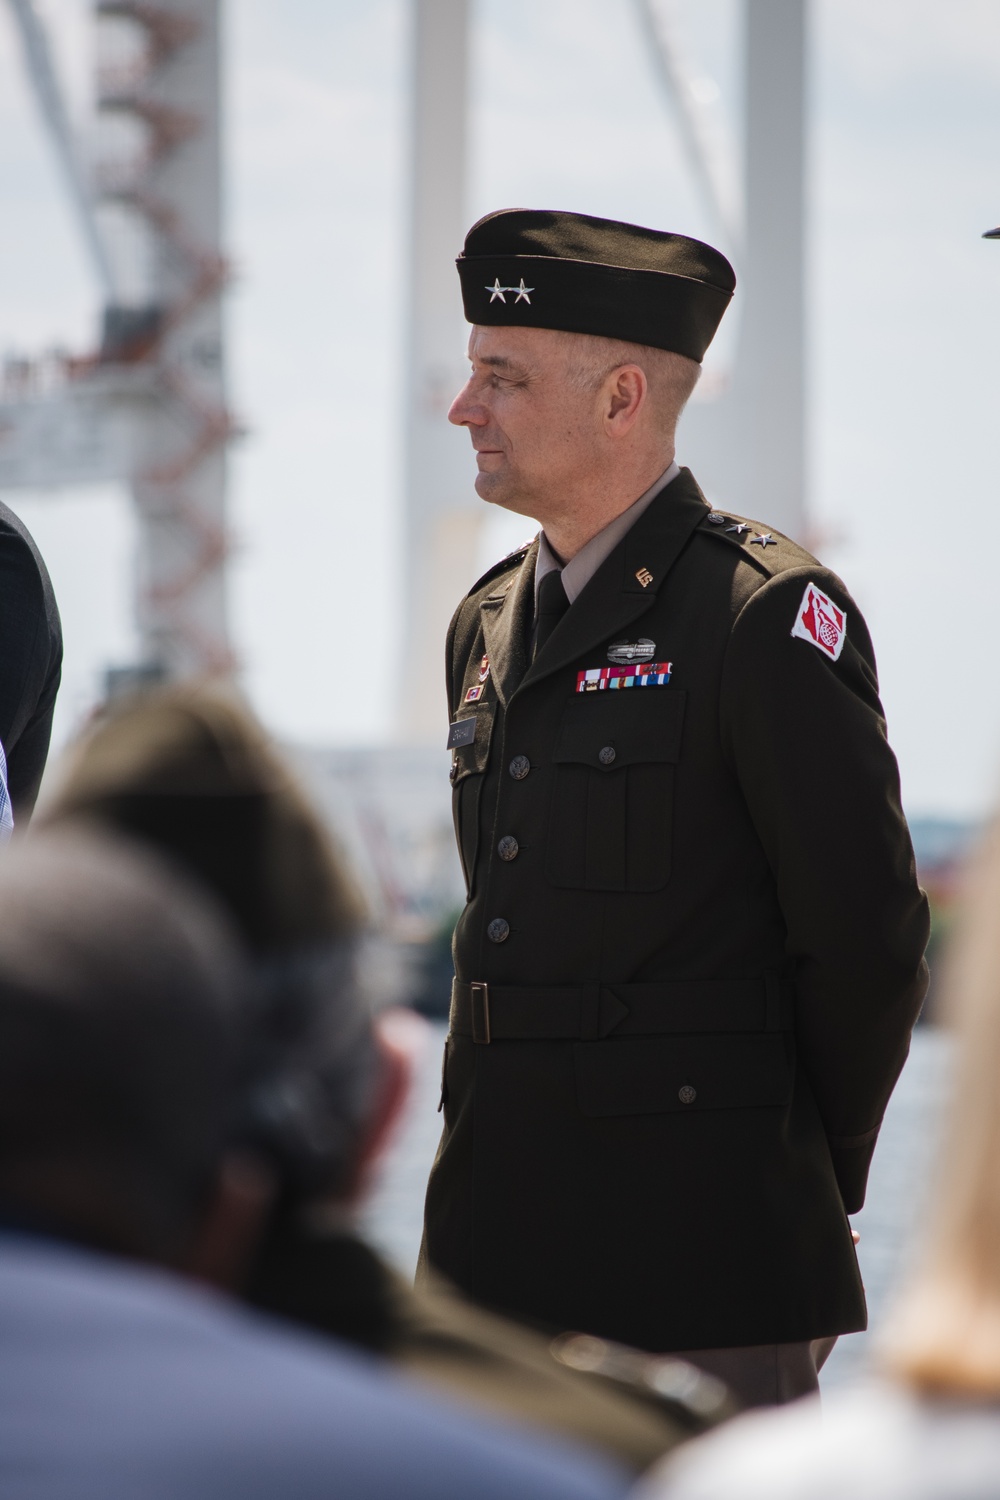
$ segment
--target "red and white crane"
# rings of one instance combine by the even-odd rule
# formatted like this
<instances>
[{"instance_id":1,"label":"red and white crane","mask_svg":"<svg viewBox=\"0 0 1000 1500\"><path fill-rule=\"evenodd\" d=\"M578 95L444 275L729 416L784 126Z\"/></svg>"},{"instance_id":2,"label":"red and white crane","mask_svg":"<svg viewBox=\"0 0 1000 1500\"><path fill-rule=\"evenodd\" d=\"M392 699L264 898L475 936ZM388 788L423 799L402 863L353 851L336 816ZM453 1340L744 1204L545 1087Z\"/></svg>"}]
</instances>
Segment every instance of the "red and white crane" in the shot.
<instances>
[{"instance_id":1,"label":"red and white crane","mask_svg":"<svg viewBox=\"0 0 1000 1500\"><path fill-rule=\"evenodd\" d=\"M220 244L219 0L96 0L100 155L93 164L84 161L69 121L45 32L31 0L10 0L37 98L54 139L105 302L100 346L81 357L9 364L0 387L0 489L49 489L86 482L123 481L130 487L139 520L135 610L142 647L140 674L168 678L231 672L233 664L226 619L226 446L234 430L225 395L222 296L228 274Z\"/></svg>"}]
</instances>

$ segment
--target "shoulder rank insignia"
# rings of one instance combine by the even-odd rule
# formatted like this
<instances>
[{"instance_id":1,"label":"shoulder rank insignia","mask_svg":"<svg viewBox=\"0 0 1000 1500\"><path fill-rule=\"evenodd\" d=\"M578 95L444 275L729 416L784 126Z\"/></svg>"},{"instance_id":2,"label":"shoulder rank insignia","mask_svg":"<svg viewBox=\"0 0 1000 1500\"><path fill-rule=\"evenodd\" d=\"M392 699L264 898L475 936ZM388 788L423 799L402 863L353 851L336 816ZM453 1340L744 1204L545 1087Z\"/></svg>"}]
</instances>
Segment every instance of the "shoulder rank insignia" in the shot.
<instances>
[{"instance_id":1,"label":"shoulder rank insignia","mask_svg":"<svg viewBox=\"0 0 1000 1500\"><path fill-rule=\"evenodd\" d=\"M797 612L791 635L813 644L835 662L841 654L846 636L846 614L829 597L810 582L807 586Z\"/></svg>"}]
</instances>

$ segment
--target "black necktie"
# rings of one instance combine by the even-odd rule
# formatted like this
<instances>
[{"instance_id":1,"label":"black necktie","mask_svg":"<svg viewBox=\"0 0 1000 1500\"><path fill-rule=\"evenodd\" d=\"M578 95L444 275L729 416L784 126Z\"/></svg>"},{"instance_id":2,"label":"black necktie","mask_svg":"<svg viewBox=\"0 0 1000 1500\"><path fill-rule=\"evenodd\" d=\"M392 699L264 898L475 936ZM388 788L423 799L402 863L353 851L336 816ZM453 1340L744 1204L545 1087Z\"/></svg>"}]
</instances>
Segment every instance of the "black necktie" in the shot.
<instances>
[{"instance_id":1,"label":"black necktie","mask_svg":"<svg viewBox=\"0 0 1000 1500\"><path fill-rule=\"evenodd\" d=\"M569 607L570 603L563 584L560 570L553 569L543 576L538 586L537 609L533 643L532 660L538 654Z\"/></svg>"}]
</instances>

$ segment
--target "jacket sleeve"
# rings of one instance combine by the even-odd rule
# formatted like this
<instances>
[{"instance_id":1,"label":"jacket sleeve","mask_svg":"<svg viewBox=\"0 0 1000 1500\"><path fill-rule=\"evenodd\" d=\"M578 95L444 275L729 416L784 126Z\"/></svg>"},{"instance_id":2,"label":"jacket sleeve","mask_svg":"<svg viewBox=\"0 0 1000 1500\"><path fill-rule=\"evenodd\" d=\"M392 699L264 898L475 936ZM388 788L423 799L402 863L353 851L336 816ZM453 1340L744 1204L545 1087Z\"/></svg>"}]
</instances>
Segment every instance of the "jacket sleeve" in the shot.
<instances>
[{"instance_id":1,"label":"jacket sleeve","mask_svg":"<svg viewBox=\"0 0 1000 1500\"><path fill-rule=\"evenodd\" d=\"M7 760L8 784L16 825L26 822L34 806L47 757L55 701L60 679L62 656L61 630L54 596L47 576L28 543L19 532L0 524L0 738Z\"/></svg>"},{"instance_id":2,"label":"jacket sleeve","mask_svg":"<svg viewBox=\"0 0 1000 1500\"><path fill-rule=\"evenodd\" d=\"M927 902L916 881L913 852L900 801L898 769L887 739L871 641L862 616L836 576L814 567L778 574L753 593L736 618L725 660L721 702L723 740L774 877L786 931L786 950L795 990L797 1057L816 1098L846 1210L855 1213L863 1204L870 1162L884 1110L908 1052L910 1033L926 991ZM817 645L791 634L810 581L828 595L846 614L846 639L836 661Z\"/></svg>"}]
</instances>

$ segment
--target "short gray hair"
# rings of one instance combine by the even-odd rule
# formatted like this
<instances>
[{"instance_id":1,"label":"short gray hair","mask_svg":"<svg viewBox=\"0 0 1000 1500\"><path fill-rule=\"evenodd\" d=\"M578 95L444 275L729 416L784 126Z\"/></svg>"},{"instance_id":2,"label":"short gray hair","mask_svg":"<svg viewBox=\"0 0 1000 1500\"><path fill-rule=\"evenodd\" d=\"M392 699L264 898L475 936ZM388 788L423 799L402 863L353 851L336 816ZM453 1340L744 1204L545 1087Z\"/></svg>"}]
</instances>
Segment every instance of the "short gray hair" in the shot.
<instances>
[{"instance_id":1,"label":"short gray hair","mask_svg":"<svg viewBox=\"0 0 1000 1500\"><path fill-rule=\"evenodd\" d=\"M684 356L652 346L592 335L567 334L567 377L573 388L582 391L598 389L607 376L622 365L637 365L646 375L652 400L665 433L672 433L682 412L700 377L701 367L697 362Z\"/></svg>"}]
</instances>

